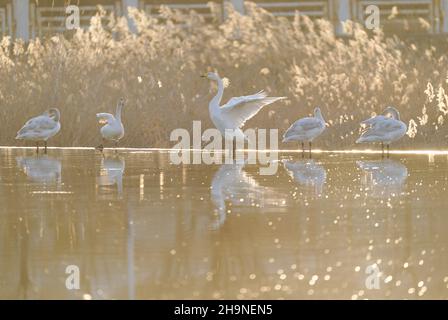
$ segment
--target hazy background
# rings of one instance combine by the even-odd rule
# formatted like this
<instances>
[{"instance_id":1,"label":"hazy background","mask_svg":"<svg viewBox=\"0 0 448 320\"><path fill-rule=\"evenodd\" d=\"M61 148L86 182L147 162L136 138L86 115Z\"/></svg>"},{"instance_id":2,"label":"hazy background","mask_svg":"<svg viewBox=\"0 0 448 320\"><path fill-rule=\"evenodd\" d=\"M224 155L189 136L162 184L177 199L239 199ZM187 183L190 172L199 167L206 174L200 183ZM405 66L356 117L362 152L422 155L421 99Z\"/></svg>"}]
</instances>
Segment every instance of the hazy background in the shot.
<instances>
[{"instance_id":1,"label":"hazy background","mask_svg":"<svg viewBox=\"0 0 448 320\"><path fill-rule=\"evenodd\" d=\"M194 12L188 14L162 9L162 19L156 20L142 11L130 12L137 22L138 34L129 33L126 19L110 16L101 23L104 12L93 19L91 27L66 38L61 35L32 41L27 44L4 37L0 45L0 145L25 145L14 140L16 132L27 119L55 106L62 111L62 130L50 143L59 146L93 146L100 142L99 129L95 116L96 112L114 112L117 99L123 95L128 101L123 116L126 134L120 145L131 147L168 147L175 144L169 141L170 132L177 128L191 129L193 120L203 120L203 129L212 126L208 116L208 102L215 93L215 86L198 76L207 71L218 71L220 75L230 79L230 85L225 92L223 103L233 96L250 94L262 89L275 96L287 96L288 100L263 109L246 127L279 128L281 134L296 120L311 113L315 106L321 107L329 128L315 143L321 148L352 148L359 133L359 122L374 112L381 112L388 104L397 107L403 120L411 126L410 135L395 145L400 148L445 148L448 134L446 123L448 111L446 38L408 38L404 40L377 32L367 32L361 25L348 23L347 37L335 37L333 25L326 20L314 20L298 15L290 19L276 17L251 3L246 3L246 15L242 16L229 8L227 19L221 22L221 9L212 4L212 12L217 17L208 21ZM290 144L281 147L295 147Z\"/></svg>"}]
</instances>

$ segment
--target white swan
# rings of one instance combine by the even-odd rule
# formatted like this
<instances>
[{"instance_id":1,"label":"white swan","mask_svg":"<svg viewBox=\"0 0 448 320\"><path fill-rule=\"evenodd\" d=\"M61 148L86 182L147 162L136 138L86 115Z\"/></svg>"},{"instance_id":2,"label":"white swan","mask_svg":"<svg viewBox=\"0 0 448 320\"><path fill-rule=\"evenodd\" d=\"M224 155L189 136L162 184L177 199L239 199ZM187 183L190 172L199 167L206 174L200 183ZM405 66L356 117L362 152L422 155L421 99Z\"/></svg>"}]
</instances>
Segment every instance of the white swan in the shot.
<instances>
[{"instance_id":1,"label":"white swan","mask_svg":"<svg viewBox=\"0 0 448 320\"><path fill-rule=\"evenodd\" d=\"M60 119L60 111L56 108L51 108L43 113L42 115L33 118L27 121L25 124L17 133L16 139L21 140L27 140L36 142L36 152L39 153L39 141L44 141L45 149L45 153L47 153L47 140L57 134L60 130L61 126L59 121Z\"/></svg>"},{"instance_id":2,"label":"white swan","mask_svg":"<svg viewBox=\"0 0 448 320\"><path fill-rule=\"evenodd\" d=\"M389 147L390 143L398 140L406 134L407 130L407 125L400 120L400 116L398 110L393 107L388 107L382 112L384 113L361 122L361 126L367 127L356 142L357 143L376 142L380 142L382 146L382 153L384 156L384 145L387 145L387 155L389 155Z\"/></svg>"},{"instance_id":3,"label":"white swan","mask_svg":"<svg viewBox=\"0 0 448 320\"><path fill-rule=\"evenodd\" d=\"M104 149L104 145L106 140L110 140L115 142L115 147L117 147L119 140L123 138L124 134L124 127L121 120L121 115L123 106L125 102L124 98L120 98L116 108L116 112L115 116L109 113L97 113L96 115L99 120L100 124L105 124L100 130L102 137L102 143L97 148L102 151Z\"/></svg>"},{"instance_id":4,"label":"white swan","mask_svg":"<svg viewBox=\"0 0 448 320\"><path fill-rule=\"evenodd\" d=\"M314 117L306 117L298 120L291 125L289 129L285 132L283 142L297 141L301 142L302 148L302 156L304 155L305 149L305 142L309 142L309 146L310 158L311 156L311 149L312 141L317 137L322 134L326 127L326 124L319 107L314 108Z\"/></svg>"},{"instance_id":5,"label":"white swan","mask_svg":"<svg viewBox=\"0 0 448 320\"><path fill-rule=\"evenodd\" d=\"M291 177L295 181L300 185L305 187L309 187L313 190L316 195L322 194L323 188L326 181L326 170L320 165L314 162L313 160L305 161L302 160L297 162L289 161L284 161L284 166L288 173Z\"/></svg>"},{"instance_id":6,"label":"white swan","mask_svg":"<svg viewBox=\"0 0 448 320\"><path fill-rule=\"evenodd\" d=\"M262 91L252 95L231 98L227 103L221 106L220 105L224 90L224 83L217 73L210 72L207 74L201 76L217 82L218 86L218 91L215 97L209 102L209 114L212 121L216 128L221 132L222 136L226 138L226 130L233 130L234 137L240 141L248 140L247 139L241 129L244 126L245 122L253 117L265 106L285 98L286 97L267 97L266 93Z\"/></svg>"}]
</instances>

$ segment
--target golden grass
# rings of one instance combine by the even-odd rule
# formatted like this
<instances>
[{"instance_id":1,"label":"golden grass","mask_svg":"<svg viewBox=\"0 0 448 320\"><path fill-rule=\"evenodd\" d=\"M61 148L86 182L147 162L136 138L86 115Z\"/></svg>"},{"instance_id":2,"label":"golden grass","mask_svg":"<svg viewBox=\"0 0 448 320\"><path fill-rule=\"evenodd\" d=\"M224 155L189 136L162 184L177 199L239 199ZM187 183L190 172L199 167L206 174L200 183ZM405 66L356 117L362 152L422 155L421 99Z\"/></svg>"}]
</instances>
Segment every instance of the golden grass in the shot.
<instances>
[{"instance_id":1,"label":"golden grass","mask_svg":"<svg viewBox=\"0 0 448 320\"><path fill-rule=\"evenodd\" d=\"M162 23L138 11L131 12L137 21L139 36L131 34L124 19L114 19L105 29L101 25L101 14L94 18L88 31L78 31L70 40L58 35L49 39L36 39L28 45L5 38L0 43L0 110L2 122L0 129L0 145L22 145L14 139L16 132L28 118L54 106L59 107L62 113L62 131L49 144L59 146L92 146L99 142L99 126L95 117L96 112L113 112L118 98L123 95L128 100L123 117L126 133L121 145L131 147L170 147L169 134L175 128L192 128L192 120L203 120L203 129L212 125L208 117L208 102L216 90L214 85L198 76L205 71L215 70L232 81L226 90L225 99L266 89L270 95L290 97L288 101L269 106L248 123L245 127L280 128L280 135L296 119L310 114L315 106L320 106L329 125L328 131L315 143L321 148L352 148L359 132L359 121L389 105L396 106L401 112L402 119L411 125L410 136L399 143L401 148L433 147L445 148L448 132L445 124L448 111L448 97L444 91L447 86L447 55L435 47L423 44L413 44L394 38L387 38L380 32L368 35L360 25L352 23L347 25L351 38L336 38L331 23L323 20L312 21L306 17L297 16L292 20L277 18L249 3L247 15L242 16L232 10L224 23L207 23L195 13L184 14L164 8L163 15L166 20Z\"/></svg>"}]
</instances>

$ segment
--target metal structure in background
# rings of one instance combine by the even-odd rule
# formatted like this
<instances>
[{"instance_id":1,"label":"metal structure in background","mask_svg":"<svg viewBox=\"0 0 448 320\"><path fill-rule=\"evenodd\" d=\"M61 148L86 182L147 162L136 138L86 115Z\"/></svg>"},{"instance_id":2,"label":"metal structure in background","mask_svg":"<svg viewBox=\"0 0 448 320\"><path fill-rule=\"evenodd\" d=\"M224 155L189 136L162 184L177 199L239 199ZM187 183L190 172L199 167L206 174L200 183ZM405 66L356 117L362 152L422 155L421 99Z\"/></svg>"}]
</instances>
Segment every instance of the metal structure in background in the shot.
<instances>
[{"instance_id":1,"label":"metal structure in background","mask_svg":"<svg viewBox=\"0 0 448 320\"><path fill-rule=\"evenodd\" d=\"M290 0L273 1L269 0L251 0L261 7L277 16L286 17L293 17L297 11L312 18L325 18L333 23L338 34L343 34L342 22L348 20L364 21L366 17L365 10L369 5L376 5L380 10L381 24L386 31L410 34L441 34L448 33L448 0L300 0L296 1ZM209 0L66 0L0 0L0 36L10 35L14 38L21 38L25 40L39 36L40 37L66 31L65 26L66 13L65 9L68 4L78 5L80 12L80 21L81 27L88 27L91 17L97 13L100 4L107 13L127 16L127 7L134 7L144 10L151 15L158 16L160 6L164 5L173 9L189 11L194 10L209 20L213 18L212 13L208 4ZM244 0L210 0L223 9L224 2L230 2L241 13L245 12ZM132 21L129 21L131 29L133 29Z\"/></svg>"},{"instance_id":2,"label":"metal structure in background","mask_svg":"<svg viewBox=\"0 0 448 320\"><path fill-rule=\"evenodd\" d=\"M66 14L64 6L37 6L31 2L31 5L30 11L35 19L32 19L31 37L37 36L41 37L48 34L62 32L66 31L65 26ZM98 11L98 6L93 4L91 5L86 5L80 6L80 23L81 27L89 27L91 17L95 15ZM110 3L105 2L101 4L102 8L106 11L106 15L112 12L117 14L121 14L119 0L115 3L108 4Z\"/></svg>"}]
</instances>

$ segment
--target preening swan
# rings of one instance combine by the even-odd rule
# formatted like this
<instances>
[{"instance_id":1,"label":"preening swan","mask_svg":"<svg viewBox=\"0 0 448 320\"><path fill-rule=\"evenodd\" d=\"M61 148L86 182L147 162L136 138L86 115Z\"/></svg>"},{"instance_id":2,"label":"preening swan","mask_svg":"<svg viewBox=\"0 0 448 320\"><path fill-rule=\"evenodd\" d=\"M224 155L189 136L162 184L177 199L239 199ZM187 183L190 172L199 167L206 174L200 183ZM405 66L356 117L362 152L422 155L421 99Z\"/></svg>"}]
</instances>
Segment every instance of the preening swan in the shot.
<instances>
[{"instance_id":1,"label":"preening swan","mask_svg":"<svg viewBox=\"0 0 448 320\"><path fill-rule=\"evenodd\" d=\"M311 158L311 151L312 141L321 134L325 131L326 124L319 107L314 109L314 117L306 117L298 120L291 125L289 129L285 132L283 142L297 141L301 142L302 150L302 157L304 156L305 150L305 143L308 142L309 146L309 154Z\"/></svg>"},{"instance_id":2,"label":"preening swan","mask_svg":"<svg viewBox=\"0 0 448 320\"><path fill-rule=\"evenodd\" d=\"M217 82L218 86L218 91L215 97L209 102L209 114L213 123L225 138L226 136L225 131L231 129L236 139L242 139L247 140L241 128L244 126L245 122L253 117L265 106L285 98L286 97L267 97L266 93L262 91L252 95L231 98L227 103L221 106L220 105L224 90L224 83L217 73L210 72L207 74L201 76Z\"/></svg>"},{"instance_id":3,"label":"preening swan","mask_svg":"<svg viewBox=\"0 0 448 320\"><path fill-rule=\"evenodd\" d=\"M16 139L34 141L36 142L36 152L39 153L39 141L44 141L45 149L45 153L47 153L47 140L57 134L60 130L61 126L59 121L60 119L60 111L56 108L51 108L43 113L42 115L33 118L27 121L25 124L17 133Z\"/></svg>"},{"instance_id":4,"label":"preening swan","mask_svg":"<svg viewBox=\"0 0 448 320\"><path fill-rule=\"evenodd\" d=\"M124 128L121 119L122 108L123 108L125 102L124 98L120 98L116 108L116 112L115 116L109 113L100 113L96 114L100 124L105 124L100 130L102 137L102 144L96 148L102 151L104 149L104 145L106 140L110 140L115 142L115 147L117 147L119 140L123 138L124 134Z\"/></svg>"},{"instance_id":5,"label":"preening swan","mask_svg":"<svg viewBox=\"0 0 448 320\"><path fill-rule=\"evenodd\" d=\"M400 120L400 116L398 110L393 107L387 107L382 114L371 118L360 123L367 129L362 133L360 137L355 143L380 142L382 146L382 153L384 156L384 145L387 145L387 154L389 157L389 147L390 143L398 140L406 134L407 130L406 124Z\"/></svg>"}]
</instances>

